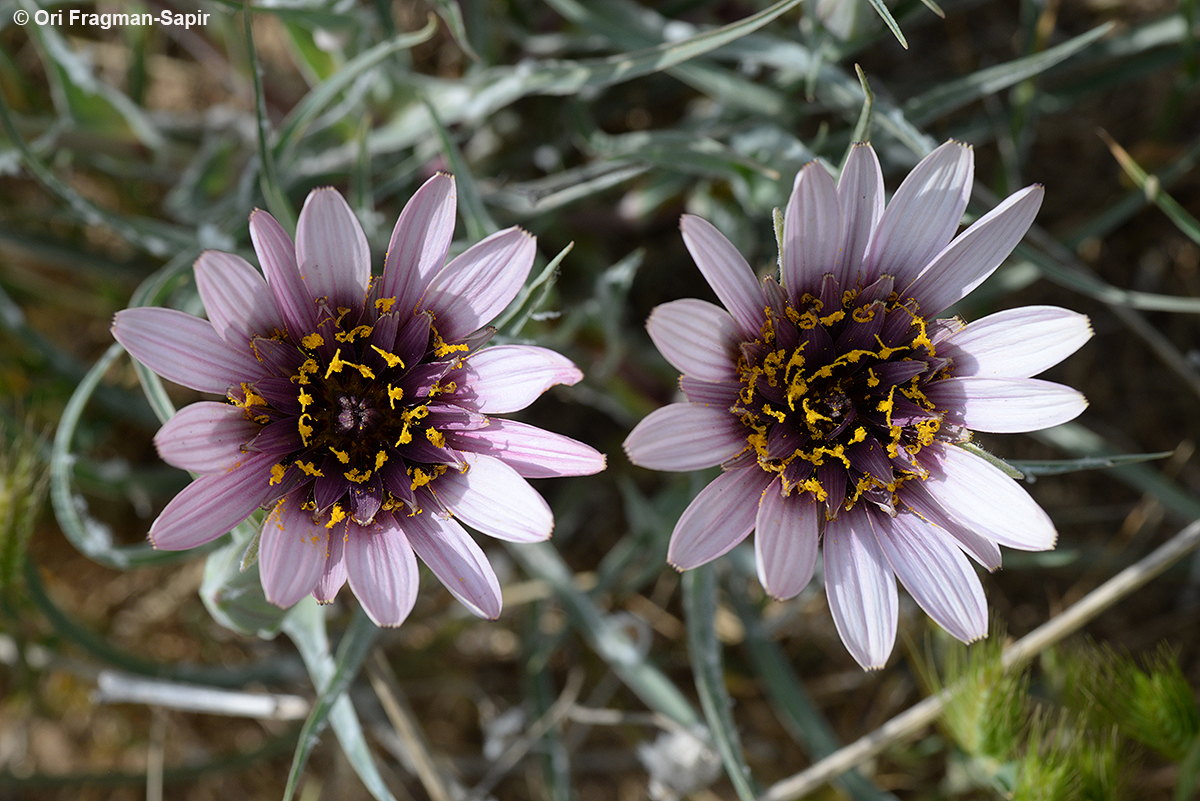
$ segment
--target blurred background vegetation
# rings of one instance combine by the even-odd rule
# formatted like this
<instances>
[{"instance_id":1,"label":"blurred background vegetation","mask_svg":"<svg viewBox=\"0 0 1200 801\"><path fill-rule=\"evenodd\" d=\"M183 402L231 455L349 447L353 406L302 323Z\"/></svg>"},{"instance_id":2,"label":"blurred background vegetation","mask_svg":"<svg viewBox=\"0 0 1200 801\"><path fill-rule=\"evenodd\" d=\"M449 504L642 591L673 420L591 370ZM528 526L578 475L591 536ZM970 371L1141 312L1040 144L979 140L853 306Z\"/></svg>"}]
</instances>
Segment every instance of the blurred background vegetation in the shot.
<instances>
[{"instance_id":1,"label":"blurred background vegetation","mask_svg":"<svg viewBox=\"0 0 1200 801\"><path fill-rule=\"evenodd\" d=\"M1200 517L1200 169L1200 31L1195 0L899 0L882 19L875 0L662 0L263 0L247 19L241 3L195 0L58 4L0 0L0 642L0 799L275 798L377 798L619 799L752 797L957 679L977 683L974 698L816 794L816 798L1191 798L1200 761L1195 689L1200 683L1200 562L1189 556L1009 679L999 672L999 652ZM658 475L629 465L619 446L632 424L676 393L675 376L642 327L653 305L683 296L713 297L683 247L676 223L684 210L709 218L764 274L775 262L770 210L784 204L797 168L816 157L837 168L850 142L869 137L882 158L889 190L924 153L951 136L976 147L975 213L1034 180L1048 190L1035 229L1007 265L956 310L969 320L1016 304L1051 303L1088 312L1097 337L1046 377L1083 389L1092 405L1076 423L1028 436L986 438L983 444L1039 479L1028 487L1059 525L1059 549L1047 554L1005 554L1005 569L983 579L997 621L992 638L966 656L946 645L912 603L901 606L902 645L882 672L861 672L838 641L819 582L787 604L764 599L745 550L683 579L664 563L668 534L705 476ZM378 266L399 208L439 168L457 175L461 212L456 249L514 223L539 236L538 280L501 334L558 348L585 370L582 384L553 390L522 417L592 444L610 456L601 476L537 482L557 514L549 547L485 546L505 585L505 615L493 624L472 618L426 573L416 611L397 631L365 632L348 591L323 613L305 603L286 618L262 602L255 571L237 571L245 530L210 555L154 553L144 542L150 520L189 477L159 462L150 440L163 415L198 396L157 382L111 345L110 316L128 304L162 303L201 313L189 268L204 247L250 254L246 215L257 205L288 221L313 186L336 185L361 216ZM38 13L198 14L194 25L37 24ZM269 693L282 706L242 718L187 710L198 686L236 691L232 705ZM162 694L137 701L113 688L114 676ZM1095 470L1111 454L1160 455ZM330 685L352 700L329 706Z\"/></svg>"}]
</instances>

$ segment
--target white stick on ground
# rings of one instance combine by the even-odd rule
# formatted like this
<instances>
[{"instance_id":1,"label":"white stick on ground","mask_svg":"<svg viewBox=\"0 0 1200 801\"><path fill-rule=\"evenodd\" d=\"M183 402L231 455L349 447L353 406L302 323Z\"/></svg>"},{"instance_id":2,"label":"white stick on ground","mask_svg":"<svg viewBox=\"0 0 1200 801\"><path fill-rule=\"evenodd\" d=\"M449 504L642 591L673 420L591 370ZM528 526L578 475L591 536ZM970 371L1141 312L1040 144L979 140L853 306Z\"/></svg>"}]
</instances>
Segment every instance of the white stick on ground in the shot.
<instances>
[{"instance_id":1,"label":"white stick on ground","mask_svg":"<svg viewBox=\"0 0 1200 801\"><path fill-rule=\"evenodd\" d=\"M1066 610L1005 649L1001 659L1004 667L1010 670L1023 664L1047 648L1067 637L1121 599L1147 583L1200 544L1200 519L1178 532L1174 537L1138 562L1122 571ZM842 748L803 771L780 781L768 788L758 801L792 801L803 797L933 722L941 712L951 689L925 699L858 740Z\"/></svg>"}]
</instances>

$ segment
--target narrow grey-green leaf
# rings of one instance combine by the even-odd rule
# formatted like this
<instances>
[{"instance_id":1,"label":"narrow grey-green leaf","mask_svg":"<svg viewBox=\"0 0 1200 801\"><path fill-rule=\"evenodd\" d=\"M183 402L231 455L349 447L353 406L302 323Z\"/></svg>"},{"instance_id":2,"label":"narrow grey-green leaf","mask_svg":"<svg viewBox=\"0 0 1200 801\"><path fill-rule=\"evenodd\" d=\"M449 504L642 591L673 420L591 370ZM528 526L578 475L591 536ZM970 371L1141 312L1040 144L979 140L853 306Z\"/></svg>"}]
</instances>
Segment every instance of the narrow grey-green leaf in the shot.
<instances>
[{"instance_id":1,"label":"narrow grey-green leaf","mask_svg":"<svg viewBox=\"0 0 1200 801\"><path fill-rule=\"evenodd\" d=\"M576 586L573 573L550 543L505 544L508 552L529 575L546 581L563 603L574 626L601 658L605 660L613 671L649 708L662 714L688 730L700 724L700 717L682 693L661 670L642 655L620 625L601 612L590 597Z\"/></svg>"},{"instance_id":2,"label":"narrow grey-green leaf","mask_svg":"<svg viewBox=\"0 0 1200 801\"><path fill-rule=\"evenodd\" d=\"M395 53L426 41L437 31L436 19L431 17L426 26L415 32L403 34L378 44L354 57L339 70L316 87L298 103L282 126L273 153L277 158L286 159L293 151L308 126L337 96L370 70L378 66Z\"/></svg>"},{"instance_id":3,"label":"narrow grey-green leaf","mask_svg":"<svg viewBox=\"0 0 1200 801\"><path fill-rule=\"evenodd\" d=\"M1112 24L1105 24L1042 52L984 69L958 79L947 82L908 101L904 106L905 116L916 125L921 126L979 99L1038 75L1059 64L1108 34L1112 29Z\"/></svg>"},{"instance_id":4,"label":"narrow grey-green leaf","mask_svg":"<svg viewBox=\"0 0 1200 801\"><path fill-rule=\"evenodd\" d=\"M330 655L323 612L311 596L306 596L284 619L282 627L299 650L319 695L301 731L284 795L284 801L292 801L303 769L321 731L331 723L347 758L363 783L377 801L396 801L384 783L367 745L361 724L346 691L356 676L379 631L360 606L356 606L355 617L340 643L336 658Z\"/></svg>"},{"instance_id":5,"label":"narrow grey-green leaf","mask_svg":"<svg viewBox=\"0 0 1200 801\"><path fill-rule=\"evenodd\" d=\"M1102 469L1162 459L1172 456L1172 452L1126 454L1107 456L1096 456L1062 460L1018 460L1008 463L1026 477L1034 477L1064 474L1088 470Z\"/></svg>"},{"instance_id":6,"label":"narrow grey-green leaf","mask_svg":"<svg viewBox=\"0 0 1200 801\"><path fill-rule=\"evenodd\" d=\"M759 795L746 762L731 710L733 702L727 691L723 670L722 646L717 636L715 624L717 607L715 574L711 563L685 572L682 580L684 613L686 620L688 648L692 670L700 700L715 745L737 794L742 801L755 801Z\"/></svg>"}]
</instances>

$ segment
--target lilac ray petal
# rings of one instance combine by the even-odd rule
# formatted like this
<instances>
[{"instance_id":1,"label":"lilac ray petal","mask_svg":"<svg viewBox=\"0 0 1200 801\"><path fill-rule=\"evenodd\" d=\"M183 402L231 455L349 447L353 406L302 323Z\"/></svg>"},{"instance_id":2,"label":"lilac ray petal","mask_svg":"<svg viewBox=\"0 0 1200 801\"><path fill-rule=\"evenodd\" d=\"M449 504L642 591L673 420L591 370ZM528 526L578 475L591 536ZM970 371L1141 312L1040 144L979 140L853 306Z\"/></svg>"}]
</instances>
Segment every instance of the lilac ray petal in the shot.
<instances>
[{"instance_id":1,"label":"lilac ray petal","mask_svg":"<svg viewBox=\"0 0 1200 801\"><path fill-rule=\"evenodd\" d=\"M419 569L412 547L403 533L391 520L387 520L391 525L374 524L366 526L348 522L344 554L347 577L353 591L372 621L382 627L398 627L407 617L415 604L419 586Z\"/></svg>"},{"instance_id":2,"label":"lilac ray petal","mask_svg":"<svg viewBox=\"0 0 1200 801\"><path fill-rule=\"evenodd\" d=\"M777 599L784 600L796 596L807 586L814 573L818 550L819 534L818 507L809 493L794 493L788 497L782 494L780 479L776 478L763 494L755 522L755 545L757 572L761 583L768 594Z\"/></svg>"},{"instance_id":3,"label":"lilac ray petal","mask_svg":"<svg viewBox=\"0 0 1200 801\"><path fill-rule=\"evenodd\" d=\"M763 296L754 272L732 243L710 223L702 218L684 214L680 224L685 245L702 274L719 299L735 320L744 338L752 340L758 337L765 318Z\"/></svg>"},{"instance_id":4,"label":"lilac ray petal","mask_svg":"<svg viewBox=\"0 0 1200 801\"><path fill-rule=\"evenodd\" d=\"M330 603L347 581L346 563L344 557L347 529L345 525L335 527L330 531L327 541L328 552L323 571L312 592L315 599L321 604Z\"/></svg>"},{"instance_id":5,"label":"lilac ray petal","mask_svg":"<svg viewBox=\"0 0 1200 801\"><path fill-rule=\"evenodd\" d=\"M112 334L128 352L153 371L167 380L198 391L222 395L241 382L251 382L265 374L265 369L249 352L249 345L241 349L232 346L222 339L209 322L177 310L152 307L141 307L116 312L112 327Z\"/></svg>"},{"instance_id":6,"label":"lilac ray petal","mask_svg":"<svg viewBox=\"0 0 1200 801\"><path fill-rule=\"evenodd\" d=\"M485 428L469 431L445 431L448 445L456 449L473 451L497 458L516 470L524 478L537 478L591 475L606 469L606 457L592 447L568 437L520 422L496 418Z\"/></svg>"},{"instance_id":7,"label":"lilac ray petal","mask_svg":"<svg viewBox=\"0 0 1200 801\"><path fill-rule=\"evenodd\" d=\"M438 498L445 508L464 523L487 535L511 542L533 542L549 539L553 528L553 515L547 503L516 470L496 458L464 451L462 456L468 467L465 473L449 471L437 480L435 490Z\"/></svg>"},{"instance_id":8,"label":"lilac ray petal","mask_svg":"<svg viewBox=\"0 0 1200 801\"><path fill-rule=\"evenodd\" d=\"M735 322L729 313L716 305L698 299L682 299L662 304L654 308L646 324L651 339L667 361L683 374L711 382L736 382L737 378L735 367L739 337Z\"/></svg>"},{"instance_id":9,"label":"lilac ray petal","mask_svg":"<svg viewBox=\"0 0 1200 801\"><path fill-rule=\"evenodd\" d=\"M884 187L881 169L877 156L869 144L857 143L852 147L838 182L837 191L841 210L842 244L834 273L843 288L853 288L866 284L865 275L862 270L863 258L873 233L884 211Z\"/></svg>"},{"instance_id":10,"label":"lilac ray petal","mask_svg":"<svg viewBox=\"0 0 1200 801\"><path fill-rule=\"evenodd\" d=\"M1084 396L1070 387L1034 378L1017 379L972 377L951 377L929 384L925 389L926 397L939 408L948 409L945 420L976 430L994 433L1015 433L1039 430L1066 422L1078 416L1088 405Z\"/></svg>"},{"instance_id":11,"label":"lilac ray petal","mask_svg":"<svg viewBox=\"0 0 1200 801\"><path fill-rule=\"evenodd\" d=\"M949 337L946 342L938 346L938 355L952 359L954 375L1000 378L1026 378L1036 375L1060 362L1081 347L1094 334L1087 315L1059 308L1046 306L1028 306L998 312L971 323Z\"/></svg>"},{"instance_id":12,"label":"lilac ray petal","mask_svg":"<svg viewBox=\"0 0 1200 801\"><path fill-rule=\"evenodd\" d=\"M820 285L821 276L836 269L842 240L842 223L837 187L827 170L817 162L811 162L803 166L797 175L785 212L782 248L782 283L790 298L798 298L806 292L816 292Z\"/></svg>"},{"instance_id":13,"label":"lilac ray petal","mask_svg":"<svg viewBox=\"0 0 1200 801\"><path fill-rule=\"evenodd\" d=\"M514 299L529 274L536 256L536 239L522 229L513 227L491 235L470 248L448 264L433 276L420 308L432 311L436 318L436 328L445 341L450 342L467 335L489 322Z\"/></svg>"},{"instance_id":14,"label":"lilac ray petal","mask_svg":"<svg viewBox=\"0 0 1200 801\"><path fill-rule=\"evenodd\" d=\"M747 537L754 527L761 499L771 479L754 465L748 469L730 470L719 475L702 490L683 512L672 533L668 553L668 561L678 570L690 569L711 561L728 552Z\"/></svg>"},{"instance_id":15,"label":"lilac ray petal","mask_svg":"<svg viewBox=\"0 0 1200 801\"><path fill-rule=\"evenodd\" d=\"M897 629L898 611L898 595L893 571L880 547L870 514L858 507L827 522L823 548L825 584L830 610L841 639L854 659L866 670L878 669L884 666L893 648Z\"/></svg>"},{"instance_id":16,"label":"lilac ray petal","mask_svg":"<svg viewBox=\"0 0 1200 801\"><path fill-rule=\"evenodd\" d=\"M502 594L498 579L485 554L468 533L453 519L441 519L429 514L419 514L404 519L404 527L409 543L421 559L456 598L474 614L493 621L499 617L502 609Z\"/></svg>"},{"instance_id":17,"label":"lilac ray petal","mask_svg":"<svg viewBox=\"0 0 1200 801\"><path fill-rule=\"evenodd\" d=\"M278 460L272 454L248 455L239 466L225 473L204 476L192 482L170 501L150 527L149 537L154 547L167 550L186 550L216 539L244 520L263 504L270 491L271 466Z\"/></svg>"},{"instance_id":18,"label":"lilac ray petal","mask_svg":"<svg viewBox=\"0 0 1200 801\"><path fill-rule=\"evenodd\" d=\"M371 263L369 247L360 223L341 194L328 186L310 192L301 211L297 225L296 256L301 277L314 301L327 298L330 308L362 308L371 275Z\"/></svg>"},{"instance_id":19,"label":"lilac ray petal","mask_svg":"<svg viewBox=\"0 0 1200 801\"><path fill-rule=\"evenodd\" d=\"M1041 551L1053 549L1058 535L1049 516L1018 483L987 461L956 447L936 444L928 447L939 451L936 468L923 484L923 488L945 512L964 526L986 536L1001 545L1020 550Z\"/></svg>"},{"instance_id":20,"label":"lilac ray petal","mask_svg":"<svg viewBox=\"0 0 1200 801\"><path fill-rule=\"evenodd\" d=\"M284 318L294 339L298 339L315 330L317 309L300 275L296 259L295 246L291 238L270 213L256 209L250 216L249 227L252 241L266 280L277 300Z\"/></svg>"},{"instance_id":21,"label":"lilac ray petal","mask_svg":"<svg viewBox=\"0 0 1200 801\"><path fill-rule=\"evenodd\" d=\"M989 571L994 571L1000 568L1002 563L1001 553L997 544L986 537L962 525L940 506L924 487L924 483L920 481L911 481L902 485L899 494L904 504L929 524L937 527L954 539L963 550Z\"/></svg>"},{"instance_id":22,"label":"lilac ray petal","mask_svg":"<svg viewBox=\"0 0 1200 801\"><path fill-rule=\"evenodd\" d=\"M878 541L896 575L921 608L936 622L960 641L969 643L986 636L988 624L986 599L978 577L961 550L935 527L926 523L914 514L902 514L882 521L882 525L877 527Z\"/></svg>"},{"instance_id":23,"label":"lilac ray petal","mask_svg":"<svg viewBox=\"0 0 1200 801\"><path fill-rule=\"evenodd\" d=\"M1016 192L982 217L956 238L927 265L900 295L917 299L922 316L931 318L966 295L991 275L1018 244L1030 227L1042 203L1044 188L1040 185L1033 185Z\"/></svg>"},{"instance_id":24,"label":"lilac ray petal","mask_svg":"<svg viewBox=\"0 0 1200 801\"><path fill-rule=\"evenodd\" d=\"M263 523L258 556L261 580L267 601L287 609L313 591L326 569L329 548L328 543L330 532L321 522L314 523L310 513L302 509L302 499L292 494L279 501Z\"/></svg>"},{"instance_id":25,"label":"lilac ray petal","mask_svg":"<svg viewBox=\"0 0 1200 801\"><path fill-rule=\"evenodd\" d=\"M701 469L721 464L747 448L746 431L738 419L724 409L688 403L675 403L655 410L640 421L624 441L624 448L630 461L640 466L655 470L688 471Z\"/></svg>"},{"instance_id":26,"label":"lilac ray petal","mask_svg":"<svg viewBox=\"0 0 1200 801\"><path fill-rule=\"evenodd\" d=\"M443 267L453 236L457 208L455 179L450 174L438 173L425 182L405 205L393 230L378 293L383 298L397 298L396 309L411 314L433 275Z\"/></svg>"},{"instance_id":27,"label":"lilac ray petal","mask_svg":"<svg viewBox=\"0 0 1200 801\"><path fill-rule=\"evenodd\" d=\"M973 152L969 146L954 140L938 147L922 160L905 179L885 209L877 227L864 260L864 273L869 276L886 274L894 276L898 287L907 286L917 274L952 238L960 223L971 192L973 177Z\"/></svg>"},{"instance_id":28,"label":"lilac ray petal","mask_svg":"<svg viewBox=\"0 0 1200 801\"><path fill-rule=\"evenodd\" d=\"M173 466L201 474L222 473L246 458L242 448L262 430L262 426L245 418L243 410L227 403L199 402L185 407L175 414L156 434L154 442L161 458Z\"/></svg>"},{"instance_id":29,"label":"lilac ray petal","mask_svg":"<svg viewBox=\"0 0 1200 801\"><path fill-rule=\"evenodd\" d=\"M276 329L283 329L286 325L273 294L261 274L240 256L209 250L202 253L194 267L198 290L203 301L208 318L219 335L227 341L239 345L258 335L270 335Z\"/></svg>"},{"instance_id":30,"label":"lilac ray petal","mask_svg":"<svg viewBox=\"0 0 1200 801\"><path fill-rule=\"evenodd\" d=\"M710 382L704 381L683 374L678 381L681 390L690 402L701 405L712 406L726 410L737 403L741 385L737 382Z\"/></svg>"},{"instance_id":31,"label":"lilac ray petal","mask_svg":"<svg viewBox=\"0 0 1200 801\"><path fill-rule=\"evenodd\" d=\"M537 346L517 345L497 345L482 350L468 359L464 368L466 387L460 386L458 397L475 393L474 405L479 412L487 414L507 413L524 409L551 387L558 384L573 385L582 379L582 373L570 360L554 351Z\"/></svg>"}]
</instances>

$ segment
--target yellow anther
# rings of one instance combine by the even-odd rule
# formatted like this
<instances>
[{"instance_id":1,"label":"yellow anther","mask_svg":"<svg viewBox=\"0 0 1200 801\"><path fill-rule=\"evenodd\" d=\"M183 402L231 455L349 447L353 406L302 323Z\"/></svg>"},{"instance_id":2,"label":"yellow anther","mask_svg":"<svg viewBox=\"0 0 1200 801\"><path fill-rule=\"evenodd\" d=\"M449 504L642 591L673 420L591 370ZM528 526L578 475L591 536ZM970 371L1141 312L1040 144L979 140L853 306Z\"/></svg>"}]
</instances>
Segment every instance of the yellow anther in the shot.
<instances>
[{"instance_id":1,"label":"yellow anther","mask_svg":"<svg viewBox=\"0 0 1200 801\"><path fill-rule=\"evenodd\" d=\"M349 464L349 455L346 451L342 451L335 448L330 447L329 450L342 464Z\"/></svg>"},{"instance_id":2,"label":"yellow anther","mask_svg":"<svg viewBox=\"0 0 1200 801\"><path fill-rule=\"evenodd\" d=\"M335 353L333 358L330 362L324 376L327 381L333 373L340 372L343 367L346 363L342 361L340 357L341 349L339 348Z\"/></svg>"},{"instance_id":3,"label":"yellow anther","mask_svg":"<svg viewBox=\"0 0 1200 801\"><path fill-rule=\"evenodd\" d=\"M312 462L297 461L295 464L299 469L307 475L315 477L323 477L323 472L317 468L315 466Z\"/></svg>"},{"instance_id":4,"label":"yellow anther","mask_svg":"<svg viewBox=\"0 0 1200 801\"><path fill-rule=\"evenodd\" d=\"M339 503L335 503L330 510L330 519L325 525L326 529L331 529L345 518L346 514Z\"/></svg>"},{"instance_id":5,"label":"yellow anther","mask_svg":"<svg viewBox=\"0 0 1200 801\"><path fill-rule=\"evenodd\" d=\"M425 432L427 440L436 447L443 448L446 443L444 435L440 432L433 428L427 428Z\"/></svg>"},{"instance_id":6,"label":"yellow anther","mask_svg":"<svg viewBox=\"0 0 1200 801\"><path fill-rule=\"evenodd\" d=\"M410 467L408 472L412 480L411 485L411 489L415 490L421 486L424 486L445 473L447 469L446 465L433 465L430 472L425 472L422 468L416 467Z\"/></svg>"},{"instance_id":7,"label":"yellow anther","mask_svg":"<svg viewBox=\"0 0 1200 801\"><path fill-rule=\"evenodd\" d=\"M394 410L395 408L395 402L402 399L404 395L403 389L399 387L395 387L390 384L387 387L387 393L389 400L390 408Z\"/></svg>"},{"instance_id":8,"label":"yellow anther","mask_svg":"<svg viewBox=\"0 0 1200 801\"><path fill-rule=\"evenodd\" d=\"M360 484L366 482L370 478L373 473L373 471L366 469L361 470L356 468L349 471L342 473L347 480Z\"/></svg>"},{"instance_id":9,"label":"yellow anther","mask_svg":"<svg viewBox=\"0 0 1200 801\"><path fill-rule=\"evenodd\" d=\"M382 450L377 452L375 459L375 470L377 471L388 461L388 454Z\"/></svg>"},{"instance_id":10,"label":"yellow anther","mask_svg":"<svg viewBox=\"0 0 1200 801\"><path fill-rule=\"evenodd\" d=\"M370 347L379 354L385 361L390 368L404 368L405 366L401 358L374 345Z\"/></svg>"},{"instance_id":11,"label":"yellow anther","mask_svg":"<svg viewBox=\"0 0 1200 801\"><path fill-rule=\"evenodd\" d=\"M312 350L324 345L324 338L318 333L312 333L302 338L301 343L302 346L307 349Z\"/></svg>"},{"instance_id":12,"label":"yellow anther","mask_svg":"<svg viewBox=\"0 0 1200 801\"><path fill-rule=\"evenodd\" d=\"M805 414L806 421L809 426L813 426L819 421L833 422L831 418L820 413L810 407L808 398L802 399L801 407Z\"/></svg>"},{"instance_id":13,"label":"yellow anther","mask_svg":"<svg viewBox=\"0 0 1200 801\"><path fill-rule=\"evenodd\" d=\"M314 358L308 358L299 367L296 375L291 377L290 380L301 385L306 385L310 383L309 376L319 372L319 366Z\"/></svg>"},{"instance_id":14,"label":"yellow anther","mask_svg":"<svg viewBox=\"0 0 1200 801\"><path fill-rule=\"evenodd\" d=\"M881 383L879 378L874 374L873 368L868 368L867 387L873 388L877 386Z\"/></svg>"},{"instance_id":15,"label":"yellow anther","mask_svg":"<svg viewBox=\"0 0 1200 801\"><path fill-rule=\"evenodd\" d=\"M300 416L298 423L298 431L302 438L303 445L307 446L314 432L311 422L313 418L310 414L305 413ZM305 423L306 417L309 423Z\"/></svg>"},{"instance_id":16,"label":"yellow anther","mask_svg":"<svg viewBox=\"0 0 1200 801\"><path fill-rule=\"evenodd\" d=\"M373 330L372 326L363 324L356 327L348 332L339 332L335 334L335 340L342 342L352 342L356 340L370 336Z\"/></svg>"},{"instance_id":17,"label":"yellow anther","mask_svg":"<svg viewBox=\"0 0 1200 801\"><path fill-rule=\"evenodd\" d=\"M396 302L396 298L380 298L375 301L375 308L382 313L390 312Z\"/></svg>"},{"instance_id":18,"label":"yellow anther","mask_svg":"<svg viewBox=\"0 0 1200 801\"><path fill-rule=\"evenodd\" d=\"M302 389L298 395L298 400L303 410L307 409L309 405L313 404L314 400L312 396Z\"/></svg>"},{"instance_id":19,"label":"yellow anther","mask_svg":"<svg viewBox=\"0 0 1200 801\"><path fill-rule=\"evenodd\" d=\"M282 464L274 464L271 469L271 474L270 485L275 485L281 483L286 472L286 467Z\"/></svg>"}]
</instances>

